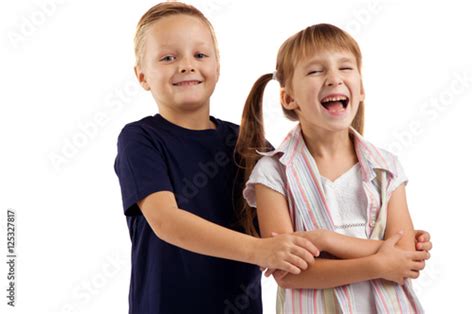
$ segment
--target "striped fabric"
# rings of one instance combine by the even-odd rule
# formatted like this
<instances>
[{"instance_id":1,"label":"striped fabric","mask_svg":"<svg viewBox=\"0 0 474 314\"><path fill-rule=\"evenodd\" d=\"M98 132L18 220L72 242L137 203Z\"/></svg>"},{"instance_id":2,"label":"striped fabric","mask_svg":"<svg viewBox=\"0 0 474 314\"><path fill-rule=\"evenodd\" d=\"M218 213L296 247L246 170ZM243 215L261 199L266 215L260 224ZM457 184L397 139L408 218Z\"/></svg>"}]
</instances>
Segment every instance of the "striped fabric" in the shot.
<instances>
[{"instance_id":1,"label":"striped fabric","mask_svg":"<svg viewBox=\"0 0 474 314\"><path fill-rule=\"evenodd\" d=\"M295 231L308 231L322 228L335 231L334 223L322 189L321 178L315 161L308 150L301 134L300 124L288 134L288 135L277 150L262 155L272 156L278 154L279 160L285 167L287 183L286 187L291 218ZM360 164L364 191L368 202L366 232L368 239L383 239L387 214L387 205L390 194L395 188L390 186L397 176L397 161L395 156L368 143L363 138L357 131L351 128L354 139L355 150ZM357 313L356 303L350 284L336 288L326 289L284 289L279 287L277 299L277 313ZM383 280L371 280L371 288L374 295L377 313L423 313L409 280L402 286L395 283Z\"/></svg>"}]
</instances>

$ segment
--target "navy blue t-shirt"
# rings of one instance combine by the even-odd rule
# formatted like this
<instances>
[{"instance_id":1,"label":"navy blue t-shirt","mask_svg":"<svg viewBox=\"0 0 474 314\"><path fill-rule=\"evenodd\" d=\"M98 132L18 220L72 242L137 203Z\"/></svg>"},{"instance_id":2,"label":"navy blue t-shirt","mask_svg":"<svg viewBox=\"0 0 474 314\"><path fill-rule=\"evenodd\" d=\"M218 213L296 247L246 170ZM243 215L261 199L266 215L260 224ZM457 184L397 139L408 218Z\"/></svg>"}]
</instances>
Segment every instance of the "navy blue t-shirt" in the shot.
<instances>
[{"instance_id":1,"label":"navy blue t-shirt","mask_svg":"<svg viewBox=\"0 0 474 314\"><path fill-rule=\"evenodd\" d=\"M174 193L179 207L212 222L237 231L244 232L242 228L238 225L234 209L241 196L243 182L240 172L234 161L234 149L238 131L237 125L211 117L211 121L215 123L217 129L201 130L189 130L173 124L157 114L126 125L118 136L118 152L114 167L120 182L124 212L126 217L132 243L132 269L129 296L129 313L230 313L261 313L262 309L260 281L261 273L258 267L250 264L196 254L163 241L157 237L145 219L136 203L151 193L162 191L170 191Z\"/></svg>"}]
</instances>

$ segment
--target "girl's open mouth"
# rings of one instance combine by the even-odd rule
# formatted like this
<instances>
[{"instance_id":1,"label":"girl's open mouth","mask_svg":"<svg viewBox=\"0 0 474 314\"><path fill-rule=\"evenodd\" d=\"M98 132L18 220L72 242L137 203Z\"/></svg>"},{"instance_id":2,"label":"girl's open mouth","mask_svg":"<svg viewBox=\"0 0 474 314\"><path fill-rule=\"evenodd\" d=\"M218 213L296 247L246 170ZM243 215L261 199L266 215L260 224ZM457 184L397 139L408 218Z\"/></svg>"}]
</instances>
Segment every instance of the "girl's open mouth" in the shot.
<instances>
[{"instance_id":1,"label":"girl's open mouth","mask_svg":"<svg viewBox=\"0 0 474 314\"><path fill-rule=\"evenodd\" d=\"M343 95L331 95L325 97L320 100L321 105L327 110L331 113L335 114L340 113L345 111L347 107L349 102L349 98L347 96Z\"/></svg>"}]
</instances>

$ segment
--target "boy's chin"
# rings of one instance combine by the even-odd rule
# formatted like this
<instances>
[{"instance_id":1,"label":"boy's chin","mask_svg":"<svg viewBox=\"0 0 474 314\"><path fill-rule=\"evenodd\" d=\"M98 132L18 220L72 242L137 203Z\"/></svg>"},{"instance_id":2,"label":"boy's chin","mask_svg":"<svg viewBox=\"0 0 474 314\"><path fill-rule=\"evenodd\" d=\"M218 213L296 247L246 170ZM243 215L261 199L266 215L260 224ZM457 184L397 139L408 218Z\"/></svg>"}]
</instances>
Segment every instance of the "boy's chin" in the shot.
<instances>
[{"instance_id":1,"label":"boy's chin","mask_svg":"<svg viewBox=\"0 0 474 314\"><path fill-rule=\"evenodd\" d=\"M206 100L200 99L187 99L189 100L184 100L176 102L176 107L178 107L182 110L188 111L192 111L196 110L201 109L204 107L209 107L209 101L207 98Z\"/></svg>"}]
</instances>

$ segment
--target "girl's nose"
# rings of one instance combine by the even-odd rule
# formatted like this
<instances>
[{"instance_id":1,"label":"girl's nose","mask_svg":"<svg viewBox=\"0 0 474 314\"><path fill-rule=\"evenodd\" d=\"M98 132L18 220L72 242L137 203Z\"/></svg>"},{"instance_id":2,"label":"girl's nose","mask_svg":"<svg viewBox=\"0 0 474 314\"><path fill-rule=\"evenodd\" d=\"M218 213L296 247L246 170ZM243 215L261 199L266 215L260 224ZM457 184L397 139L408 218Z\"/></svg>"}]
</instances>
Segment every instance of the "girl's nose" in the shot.
<instances>
[{"instance_id":1,"label":"girl's nose","mask_svg":"<svg viewBox=\"0 0 474 314\"><path fill-rule=\"evenodd\" d=\"M329 86L335 86L342 85L343 82L341 76L334 72L335 71L330 71L332 72L329 72L326 81L326 85Z\"/></svg>"}]
</instances>

